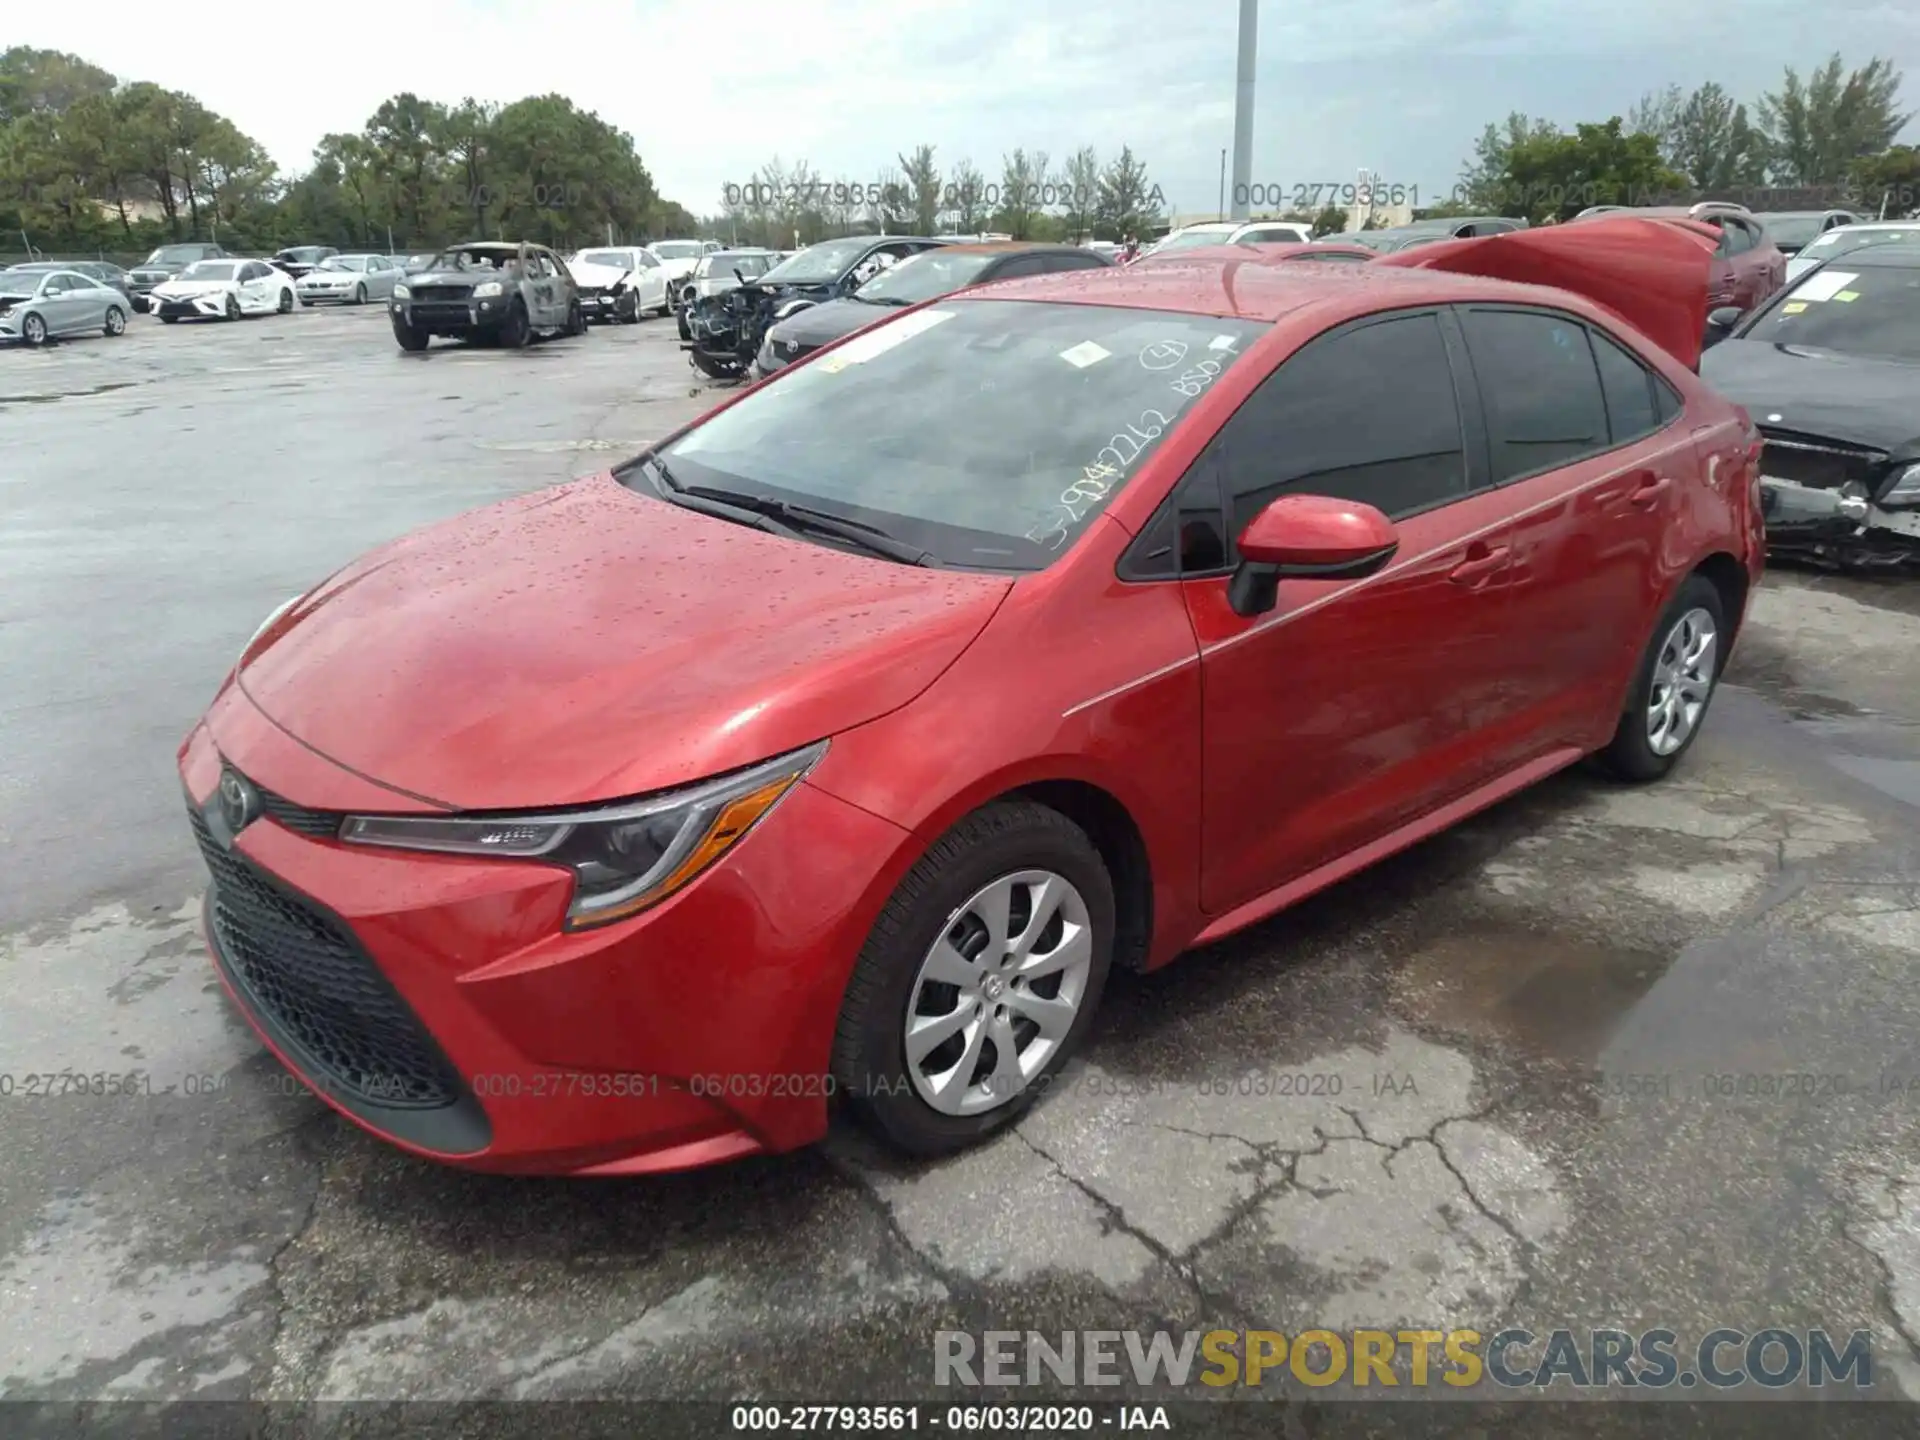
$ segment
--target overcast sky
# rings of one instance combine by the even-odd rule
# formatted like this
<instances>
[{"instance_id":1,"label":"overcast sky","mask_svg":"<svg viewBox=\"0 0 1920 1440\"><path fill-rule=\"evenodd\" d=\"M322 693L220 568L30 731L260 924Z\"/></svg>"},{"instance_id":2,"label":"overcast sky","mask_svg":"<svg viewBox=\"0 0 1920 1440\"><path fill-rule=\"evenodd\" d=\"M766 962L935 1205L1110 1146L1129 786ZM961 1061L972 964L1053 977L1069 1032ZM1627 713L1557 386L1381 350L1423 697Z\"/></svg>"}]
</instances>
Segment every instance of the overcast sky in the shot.
<instances>
[{"instance_id":1,"label":"overcast sky","mask_svg":"<svg viewBox=\"0 0 1920 1440\"><path fill-rule=\"evenodd\" d=\"M17 6L7 41L76 52L121 76L191 92L260 141L285 171L304 170L322 133L358 129L382 99L406 88L434 100L511 99L556 90L630 133L662 192L700 214L717 210L723 184L746 180L765 158L804 159L825 176L868 180L917 143L931 143L942 168L968 156L997 181L1002 153L1018 145L1063 155L1084 144L1107 154L1131 143L1169 202L1182 213L1216 207L1222 147L1231 146L1238 4L1230 0L1103 0L1071 6L1036 0L679 0L519 0L328 0L319 5L175 12L142 7ZM1356 0L1308 5L1262 0L1253 180L1280 185L1351 182L1360 166L1433 199L1450 189L1480 127L1516 108L1566 124L1621 113L1647 88L1716 80L1744 99L1777 85L1786 64L1809 70L1837 48L1851 66L1882 54L1910 73L1908 106L1920 109L1920 7L1911 0L1583 0Z\"/></svg>"}]
</instances>

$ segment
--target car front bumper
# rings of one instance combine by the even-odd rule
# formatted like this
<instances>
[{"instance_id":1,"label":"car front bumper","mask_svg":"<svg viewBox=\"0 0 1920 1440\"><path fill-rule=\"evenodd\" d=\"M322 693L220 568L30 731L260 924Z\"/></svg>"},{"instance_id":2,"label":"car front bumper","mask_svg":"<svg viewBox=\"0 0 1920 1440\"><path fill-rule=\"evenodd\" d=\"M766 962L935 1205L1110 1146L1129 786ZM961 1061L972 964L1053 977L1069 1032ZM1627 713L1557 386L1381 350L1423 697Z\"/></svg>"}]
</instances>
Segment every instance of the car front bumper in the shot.
<instances>
[{"instance_id":1,"label":"car front bumper","mask_svg":"<svg viewBox=\"0 0 1920 1440\"><path fill-rule=\"evenodd\" d=\"M1811 486L1780 478L1761 477L1762 510L1769 548L1823 551L1841 548L1885 555L1890 562L1920 560L1920 508L1883 508L1866 496L1837 489Z\"/></svg>"},{"instance_id":2,"label":"car front bumper","mask_svg":"<svg viewBox=\"0 0 1920 1440\"><path fill-rule=\"evenodd\" d=\"M185 298L153 297L149 300L153 313L162 318L220 318L226 315L227 295L212 295Z\"/></svg>"},{"instance_id":3,"label":"car front bumper","mask_svg":"<svg viewBox=\"0 0 1920 1440\"><path fill-rule=\"evenodd\" d=\"M510 309L512 296L501 296L478 300L393 300L389 302L389 312L394 321L431 334L449 336L470 334L500 329L505 323Z\"/></svg>"},{"instance_id":4,"label":"car front bumper","mask_svg":"<svg viewBox=\"0 0 1920 1440\"><path fill-rule=\"evenodd\" d=\"M345 303L352 299L354 291L352 286L334 287L318 287L296 284L296 295L304 303L310 304L321 303Z\"/></svg>"},{"instance_id":5,"label":"car front bumper","mask_svg":"<svg viewBox=\"0 0 1920 1440\"><path fill-rule=\"evenodd\" d=\"M428 1159L494 1172L608 1175L670 1171L809 1144L826 1132L831 1043L842 991L906 837L897 827L802 783L715 867L655 909L600 929L569 933L561 928L573 877L557 866L344 845L274 807L233 836L222 819L217 793L224 767L321 810L420 808L322 760L284 734L231 685L182 746L178 765L195 835L215 881L207 902L207 938L218 975L239 1011L287 1068L331 1107L381 1138Z\"/></svg>"},{"instance_id":6,"label":"car front bumper","mask_svg":"<svg viewBox=\"0 0 1920 1440\"><path fill-rule=\"evenodd\" d=\"M582 290L578 297L584 315L589 321L614 319L620 316L634 314L637 309L637 292L626 291L616 294Z\"/></svg>"}]
</instances>

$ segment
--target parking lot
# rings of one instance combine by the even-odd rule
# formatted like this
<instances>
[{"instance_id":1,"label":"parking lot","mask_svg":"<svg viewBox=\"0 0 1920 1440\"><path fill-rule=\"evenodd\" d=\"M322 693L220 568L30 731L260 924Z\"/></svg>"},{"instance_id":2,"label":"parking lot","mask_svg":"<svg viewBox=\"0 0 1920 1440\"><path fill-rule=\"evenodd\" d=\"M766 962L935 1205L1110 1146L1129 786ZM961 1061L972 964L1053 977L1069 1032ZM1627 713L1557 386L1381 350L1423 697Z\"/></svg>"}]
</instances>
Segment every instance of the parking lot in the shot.
<instances>
[{"instance_id":1,"label":"parking lot","mask_svg":"<svg viewBox=\"0 0 1920 1440\"><path fill-rule=\"evenodd\" d=\"M1637 790L1571 772L1281 917L1150 977L1115 977L1085 1060L1017 1130L983 1150L925 1167L882 1160L849 1131L815 1151L687 1176L578 1183L481 1178L405 1159L298 1092L224 1003L197 935L203 872L183 816L173 752L258 621L362 550L428 521L609 465L705 407L667 319L501 352L445 344L402 356L378 307L195 326L136 319L128 335L0 356L0 965L0 1156L0 1397L23 1398L905 1397L930 1390L935 1330L1370 1326L1792 1328L1874 1332L1876 1372L1920 1399L1920 586L1775 571L1760 594L1703 738L1669 783ZM137 1072L148 1094L42 1096L26 1076Z\"/></svg>"}]
</instances>

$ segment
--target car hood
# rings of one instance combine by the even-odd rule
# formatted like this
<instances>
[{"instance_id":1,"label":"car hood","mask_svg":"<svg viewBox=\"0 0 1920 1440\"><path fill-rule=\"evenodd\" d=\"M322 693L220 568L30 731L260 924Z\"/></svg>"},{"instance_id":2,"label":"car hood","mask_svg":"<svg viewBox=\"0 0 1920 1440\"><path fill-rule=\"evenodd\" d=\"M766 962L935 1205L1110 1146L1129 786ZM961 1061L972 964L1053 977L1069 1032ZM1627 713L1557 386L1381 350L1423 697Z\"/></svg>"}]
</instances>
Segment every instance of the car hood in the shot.
<instances>
[{"instance_id":1,"label":"car hood","mask_svg":"<svg viewBox=\"0 0 1920 1440\"><path fill-rule=\"evenodd\" d=\"M1894 452L1909 451L1920 454L1920 413L1913 402L1920 391L1920 366L1747 339L1728 339L1706 351L1701 362L1701 377L1729 400L1745 408L1757 424Z\"/></svg>"},{"instance_id":2,"label":"car hood","mask_svg":"<svg viewBox=\"0 0 1920 1440\"><path fill-rule=\"evenodd\" d=\"M425 285L470 287L485 279L501 279L499 272L483 272L448 270L427 270L404 275L404 280L411 285Z\"/></svg>"},{"instance_id":3,"label":"car hood","mask_svg":"<svg viewBox=\"0 0 1920 1440\"><path fill-rule=\"evenodd\" d=\"M985 625L1013 583L1003 577L914 567L763 533L633 492L605 473L454 518L373 552L322 584L250 646L237 673L240 687L279 727L335 762L388 785L458 809L524 809L588 803L663 789L767 758L875 718L914 699L959 655Z\"/></svg>"},{"instance_id":4,"label":"car hood","mask_svg":"<svg viewBox=\"0 0 1920 1440\"><path fill-rule=\"evenodd\" d=\"M660 263L668 279L680 279L691 275L698 263L698 257L683 259L669 259L661 258Z\"/></svg>"},{"instance_id":5,"label":"car hood","mask_svg":"<svg viewBox=\"0 0 1920 1440\"><path fill-rule=\"evenodd\" d=\"M579 285L598 287L610 287L632 272L625 267L596 264L569 264L568 269Z\"/></svg>"},{"instance_id":6,"label":"car hood","mask_svg":"<svg viewBox=\"0 0 1920 1440\"><path fill-rule=\"evenodd\" d=\"M1699 365L1717 232L1703 224L1611 216L1585 221L1464 239L1444 240L1381 256L1369 264L1443 270L1556 288L1577 294L1612 311L1690 369Z\"/></svg>"},{"instance_id":7,"label":"car hood","mask_svg":"<svg viewBox=\"0 0 1920 1440\"><path fill-rule=\"evenodd\" d=\"M816 347L824 346L855 331L899 313L901 307L885 306L842 297L813 305L770 328L769 335L777 341Z\"/></svg>"}]
</instances>

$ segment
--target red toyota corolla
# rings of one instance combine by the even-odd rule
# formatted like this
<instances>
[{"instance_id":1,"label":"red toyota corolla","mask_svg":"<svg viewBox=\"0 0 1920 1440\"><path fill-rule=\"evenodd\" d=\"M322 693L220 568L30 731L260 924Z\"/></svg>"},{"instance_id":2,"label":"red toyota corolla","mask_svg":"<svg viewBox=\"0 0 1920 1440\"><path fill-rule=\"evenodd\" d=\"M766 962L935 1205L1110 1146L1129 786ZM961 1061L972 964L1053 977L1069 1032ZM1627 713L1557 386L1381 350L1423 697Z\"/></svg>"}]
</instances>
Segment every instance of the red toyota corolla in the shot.
<instances>
[{"instance_id":1,"label":"red toyota corolla","mask_svg":"<svg viewBox=\"0 0 1920 1440\"><path fill-rule=\"evenodd\" d=\"M179 753L192 826L212 873L206 933L232 999L284 1063L340 1112L414 1153L486 1169L606 1175L668 1170L813 1142L842 1098L903 1150L935 1154L981 1139L1031 1104L1089 1031L1111 966L1159 967L1589 755L1630 781L1662 776L1695 739L1762 562L1753 431L1695 377L1708 257L1698 240L1593 225L1428 246L1398 265L1192 264L1022 280L932 302L817 353L615 470L457 518L374 551L268 619Z\"/></svg>"}]
</instances>

